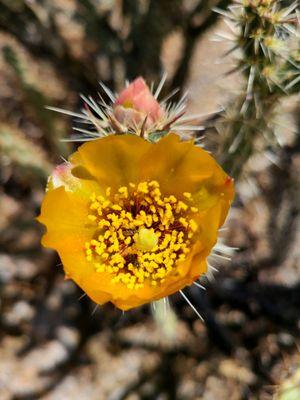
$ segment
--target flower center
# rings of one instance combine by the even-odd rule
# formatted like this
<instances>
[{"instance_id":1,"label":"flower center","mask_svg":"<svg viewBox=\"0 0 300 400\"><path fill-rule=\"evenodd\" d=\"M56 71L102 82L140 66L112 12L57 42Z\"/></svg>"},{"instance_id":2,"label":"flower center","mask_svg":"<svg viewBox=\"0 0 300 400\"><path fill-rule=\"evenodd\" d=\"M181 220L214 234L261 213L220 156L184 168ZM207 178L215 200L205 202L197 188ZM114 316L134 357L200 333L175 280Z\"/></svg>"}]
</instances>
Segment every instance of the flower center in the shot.
<instances>
[{"instance_id":1,"label":"flower center","mask_svg":"<svg viewBox=\"0 0 300 400\"><path fill-rule=\"evenodd\" d=\"M92 261L97 272L110 274L114 283L121 282L130 289L139 289L147 282L153 286L163 283L167 276L177 274L177 264L185 260L199 227L191 215L199 211L192 203L192 197L190 193L183 193L184 200L179 200L173 195L166 197L161 194L159 182L155 181L150 182L142 182L136 185L131 183L128 187L120 187L116 194L111 194L111 188L107 188L105 196L91 195L88 218L89 222L95 226L95 233L93 239L85 244L85 252L87 260Z\"/></svg>"},{"instance_id":2,"label":"flower center","mask_svg":"<svg viewBox=\"0 0 300 400\"><path fill-rule=\"evenodd\" d=\"M135 243L138 250L146 251L150 251L157 245L158 241L158 237L154 231L153 229L140 228L138 232L138 234L135 239Z\"/></svg>"}]
</instances>

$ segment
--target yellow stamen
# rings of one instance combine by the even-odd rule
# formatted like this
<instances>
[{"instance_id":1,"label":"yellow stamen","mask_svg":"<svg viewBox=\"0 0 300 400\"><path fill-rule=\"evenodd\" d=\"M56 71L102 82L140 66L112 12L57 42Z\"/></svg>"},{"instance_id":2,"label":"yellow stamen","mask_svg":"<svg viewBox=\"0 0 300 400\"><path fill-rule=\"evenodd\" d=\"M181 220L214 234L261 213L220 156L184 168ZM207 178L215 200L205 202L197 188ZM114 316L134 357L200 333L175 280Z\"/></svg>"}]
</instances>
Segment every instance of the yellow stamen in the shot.
<instances>
[{"instance_id":1,"label":"yellow stamen","mask_svg":"<svg viewBox=\"0 0 300 400\"><path fill-rule=\"evenodd\" d=\"M161 285L169 274L177 274L177 264L183 262L189 252L194 237L198 230L198 224L189 216L198 209L194 206L192 194L186 192L182 194L188 200L188 205L173 195L163 197L158 181L151 181L120 187L115 194L111 194L111 188L105 190L106 198L93 194L90 198L91 202L87 220L96 223L97 231L91 241L85 244L86 259L94 264L95 270L100 273L110 273L114 284L122 284L131 290L138 290L146 284L154 286Z\"/></svg>"}]
</instances>

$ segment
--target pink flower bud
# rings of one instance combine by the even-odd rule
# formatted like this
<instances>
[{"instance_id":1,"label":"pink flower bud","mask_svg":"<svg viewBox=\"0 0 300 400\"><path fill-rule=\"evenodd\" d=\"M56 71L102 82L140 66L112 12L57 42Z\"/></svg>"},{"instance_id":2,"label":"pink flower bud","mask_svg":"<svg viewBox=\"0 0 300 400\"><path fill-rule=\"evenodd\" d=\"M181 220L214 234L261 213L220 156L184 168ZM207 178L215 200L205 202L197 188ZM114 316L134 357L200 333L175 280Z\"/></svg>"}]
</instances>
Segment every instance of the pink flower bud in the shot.
<instances>
[{"instance_id":1,"label":"pink flower bud","mask_svg":"<svg viewBox=\"0 0 300 400\"><path fill-rule=\"evenodd\" d=\"M163 115L164 111L149 89L143 78L138 77L126 88L118 96L114 104L114 116L118 121L126 126L134 124L138 125L144 122L144 121L147 116L147 126L148 126L154 123Z\"/></svg>"},{"instance_id":2,"label":"pink flower bud","mask_svg":"<svg viewBox=\"0 0 300 400\"><path fill-rule=\"evenodd\" d=\"M77 179L73 177L71 173L71 169L73 168L72 164L68 162L64 162L56 167L55 168L52 173L48 180L47 189L48 190L56 189L57 188L61 186L64 186L66 190L71 190L72 183Z\"/></svg>"}]
</instances>

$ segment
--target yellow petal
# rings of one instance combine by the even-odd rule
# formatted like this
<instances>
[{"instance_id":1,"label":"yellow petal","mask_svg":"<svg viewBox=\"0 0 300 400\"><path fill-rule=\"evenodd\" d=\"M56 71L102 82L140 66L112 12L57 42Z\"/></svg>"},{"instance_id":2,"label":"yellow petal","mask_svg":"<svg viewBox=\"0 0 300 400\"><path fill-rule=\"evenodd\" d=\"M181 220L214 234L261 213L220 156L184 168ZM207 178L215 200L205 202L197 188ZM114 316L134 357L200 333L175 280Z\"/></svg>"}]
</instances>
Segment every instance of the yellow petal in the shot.
<instances>
[{"instance_id":1,"label":"yellow petal","mask_svg":"<svg viewBox=\"0 0 300 400\"><path fill-rule=\"evenodd\" d=\"M162 189L167 193L173 194L178 196L185 192L189 192L194 193L199 188L201 183L211 177L218 168L214 159L205 151L194 146L192 142L180 142L179 136L175 134L169 134L151 147L143 164L140 179L144 180L149 177L160 182Z\"/></svg>"},{"instance_id":2,"label":"yellow petal","mask_svg":"<svg viewBox=\"0 0 300 400\"><path fill-rule=\"evenodd\" d=\"M82 249L82 247L86 241L90 240L95 230L94 227L87 223L88 208L87 205L87 198L71 192L66 192L63 186L47 192L43 201L40 216L36 219L47 227L47 231L42 240L42 244L47 247L50 247L55 249L64 248L72 250L78 248Z\"/></svg>"},{"instance_id":3,"label":"yellow petal","mask_svg":"<svg viewBox=\"0 0 300 400\"><path fill-rule=\"evenodd\" d=\"M122 186L126 186L131 182L135 183L139 181L139 173L140 167L145 161L145 154L151 146L150 143L135 135L114 135L83 144L78 150L70 159L73 164L81 163L89 172L93 176L94 176L101 185L112 187L113 190Z\"/></svg>"}]
</instances>

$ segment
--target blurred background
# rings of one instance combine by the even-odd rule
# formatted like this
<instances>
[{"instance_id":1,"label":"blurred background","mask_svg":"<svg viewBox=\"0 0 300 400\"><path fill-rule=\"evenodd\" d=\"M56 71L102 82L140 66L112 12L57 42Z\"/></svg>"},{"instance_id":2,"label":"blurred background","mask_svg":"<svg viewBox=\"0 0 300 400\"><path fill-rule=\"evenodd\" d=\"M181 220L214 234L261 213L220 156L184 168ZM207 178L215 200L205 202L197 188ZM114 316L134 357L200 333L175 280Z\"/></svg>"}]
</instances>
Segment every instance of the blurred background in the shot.
<instances>
[{"instance_id":1,"label":"blurred background","mask_svg":"<svg viewBox=\"0 0 300 400\"><path fill-rule=\"evenodd\" d=\"M297 38L297 4L290 1L254 0L241 4L221 0L0 0L0 400L7 400L172 400L300 399L300 358L298 345L300 322L300 249L299 188L300 160L299 117L299 44ZM204 126L203 144L236 179L236 199L222 236L227 244L238 249L229 261L217 257L213 264L219 271L201 280L207 291L194 287L185 292L204 318L203 324L180 295L170 297L170 306L159 303L154 313L146 306L124 313L109 305L97 307L71 281L65 281L60 261L54 252L40 247L42 227L36 222L47 178L53 167L74 150L77 144L60 141L69 137L77 121L45 109L45 105L77 111L84 105L78 94L97 96L102 81L113 91L122 90L125 80L141 75L151 82L158 83L164 71L168 74L162 97L178 87L174 100L188 90L188 113L203 113L198 122Z\"/></svg>"}]
</instances>

